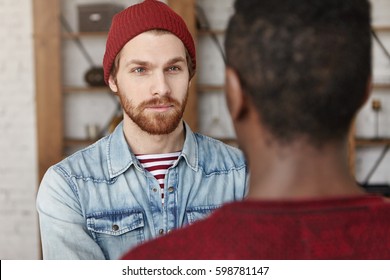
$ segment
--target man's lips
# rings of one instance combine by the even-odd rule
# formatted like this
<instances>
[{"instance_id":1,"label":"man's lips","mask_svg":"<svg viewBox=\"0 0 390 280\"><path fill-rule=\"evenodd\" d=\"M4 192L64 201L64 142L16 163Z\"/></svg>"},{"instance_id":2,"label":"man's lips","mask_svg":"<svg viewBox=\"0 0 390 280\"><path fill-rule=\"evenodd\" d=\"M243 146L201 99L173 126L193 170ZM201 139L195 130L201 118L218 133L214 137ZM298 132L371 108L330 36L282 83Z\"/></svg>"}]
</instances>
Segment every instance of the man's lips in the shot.
<instances>
[{"instance_id":1,"label":"man's lips","mask_svg":"<svg viewBox=\"0 0 390 280\"><path fill-rule=\"evenodd\" d=\"M170 104L162 104L160 105L150 105L146 106L146 108L145 109L154 111L163 112L167 111L174 107L174 105Z\"/></svg>"}]
</instances>

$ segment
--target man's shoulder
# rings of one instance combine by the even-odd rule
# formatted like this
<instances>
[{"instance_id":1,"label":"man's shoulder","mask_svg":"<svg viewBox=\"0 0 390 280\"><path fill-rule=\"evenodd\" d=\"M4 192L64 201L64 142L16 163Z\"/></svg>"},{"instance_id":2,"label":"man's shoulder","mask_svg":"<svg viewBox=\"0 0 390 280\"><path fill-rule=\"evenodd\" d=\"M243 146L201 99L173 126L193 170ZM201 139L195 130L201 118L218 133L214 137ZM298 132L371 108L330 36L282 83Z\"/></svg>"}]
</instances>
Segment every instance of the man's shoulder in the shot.
<instances>
[{"instance_id":1,"label":"man's shoulder","mask_svg":"<svg viewBox=\"0 0 390 280\"><path fill-rule=\"evenodd\" d=\"M108 173L107 170L107 146L108 136L106 136L92 144L70 155L52 167L55 170L70 176L91 177L101 177Z\"/></svg>"},{"instance_id":2,"label":"man's shoulder","mask_svg":"<svg viewBox=\"0 0 390 280\"><path fill-rule=\"evenodd\" d=\"M204 166L216 165L221 166L228 169L237 168L245 168L246 162L242 151L239 149L230 145L226 144L219 140L198 133L194 133L198 145L199 151L199 163Z\"/></svg>"}]
</instances>

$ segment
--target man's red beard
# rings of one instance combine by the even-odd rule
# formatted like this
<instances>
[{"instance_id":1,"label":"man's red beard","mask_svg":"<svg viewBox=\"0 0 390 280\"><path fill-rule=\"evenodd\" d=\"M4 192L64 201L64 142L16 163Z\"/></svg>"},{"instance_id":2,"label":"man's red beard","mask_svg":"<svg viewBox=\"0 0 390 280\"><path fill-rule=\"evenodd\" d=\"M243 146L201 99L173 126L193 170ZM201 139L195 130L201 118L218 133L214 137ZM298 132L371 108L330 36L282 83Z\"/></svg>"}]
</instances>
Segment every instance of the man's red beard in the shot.
<instances>
[{"instance_id":1,"label":"man's red beard","mask_svg":"<svg viewBox=\"0 0 390 280\"><path fill-rule=\"evenodd\" d=\"M188 92L186 95L182 103L169 96L165 96L145 101L135 107L127 97L120 93L119 94L120 101L125 112L132 121L136 124L144 131L152 135L162 135L172 133L177 127L182 119L188 96ZM168 105L173 107L168 112L148 112L148 107L158 106L161 105L166 106Z\"/></svg>"}]
</instances>

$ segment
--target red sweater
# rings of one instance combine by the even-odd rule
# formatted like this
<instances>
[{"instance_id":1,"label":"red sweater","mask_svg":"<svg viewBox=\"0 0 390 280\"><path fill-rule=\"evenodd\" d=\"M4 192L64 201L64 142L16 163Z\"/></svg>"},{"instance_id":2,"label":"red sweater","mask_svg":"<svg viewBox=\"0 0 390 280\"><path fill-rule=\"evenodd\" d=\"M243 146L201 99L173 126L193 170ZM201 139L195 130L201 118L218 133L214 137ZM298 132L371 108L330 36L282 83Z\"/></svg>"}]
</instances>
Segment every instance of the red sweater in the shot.
<instances>
[{"instance_id":1,"label":"red sweater","mask_svg":"<svg viewBox=\"0 0 390 280\"><path fill-rule=\"evenodd\" d=\"M266 201L249 201L235 202L224 206L214 212L209 218L197 222L191 226L177 230L163 237L155 239L140 246L123 256L124 259L390 259L390 203L382 197L366 196L362 197L301 201L272 202Z\"/></svg>"}]
</instances>

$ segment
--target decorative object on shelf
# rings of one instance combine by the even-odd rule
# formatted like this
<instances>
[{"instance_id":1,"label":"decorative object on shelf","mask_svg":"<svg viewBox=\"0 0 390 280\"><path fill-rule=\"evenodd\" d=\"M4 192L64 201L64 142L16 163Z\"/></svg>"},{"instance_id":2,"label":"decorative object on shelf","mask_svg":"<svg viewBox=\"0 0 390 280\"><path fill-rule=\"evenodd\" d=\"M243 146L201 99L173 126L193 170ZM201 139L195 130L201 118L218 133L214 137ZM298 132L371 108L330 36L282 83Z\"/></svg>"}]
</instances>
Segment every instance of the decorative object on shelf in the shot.
<instances>
[{"instance_id":1,"label":"decorative object on shelf","mask_svg":"<svg viewBox=\"0 0 390 280\"><path fill-rule=\"evenodd\" d=\"M96 140L98 136L99 132L99 128L97 124L88 124L87 123L86 128L87 139L92 140Z\"/></svg>"},{"instance_id":2,"label":"decorative object on shelf","mask_svg":"<svg viewBox=\"0 0 390 280\"><path fill-rule=\"evenodd\" d=\"M120 122L123 120L123 115L121 111L118 111L117 114L113 115L113 116L109 123L107 130L108 133L112 133Z\"/></svg>"},{"instance_id":3,"label":"decorative object on shelf","mask_svg":"<svg viewBox=\"0 0 390 280\"><path fill-rule=\"evenodd\" d=\"M84 78L88 85L95 87L100 87L105 85L104 76L104 71L102 67L96 67L92 66L85 74Z\"/></svg>"},{"instance_id":4,"label":"decorative object on shelf","mask_svg":"<svg viewBox=\"0 0 390 280\"><path fill-rule=\"evenodd\" d=\"M91 57L82 43L79 37L75 36L70 38L72 38L72 39L76 44L90 65L90 69L88 69L84 76L85 81L89 86L96 87L106 86L104 79L104 72L102 67L100 66L95 65ZM64 28L68 33L72 34L73 32L70 26L66 20L62 15L61 17L61 21L62 25Z\"/></svg>"},{"instance_id":5,"label":"decorative object on shelf","mask_svg":"<svg viewBox=\"0 0 390 280\"><path fill-rule=\"evenodd\" d=\"M78 7L79 32L108 32L111 24L112 17L117 13L124 9L124 6L110 3L97 3L95 4L79 4Z\"/></svg>"},{"instance_id":6,"label":"decorative object on shelf","mask_svg":"<svg viewBox=\"0 0 390 280\"><path fill-rule=\"evenodd\" d=\"M99 134L98 132L97 138L100 138L104 136L112 133L116 127L123 119L123 114L122 107L120 103L121 102L117 102L117 106L111 117L109 118L107 123L101 128ZM115 98L114 94L111 94L112 97Z\"/></svg>"},{"instance_id":7,"label":"decorative object on shelf","mask_svg":"<svg viewBox=\"0 0 390 280\"><path fill-rule=\"evenodd\" d=\"M381 138L379 136L379 112L381 111L382 107L381 101L378 99L373 99L371 104L372 106L372 108L375 113L375 138L377 139Z\"/></svg>"}]
</instances>

